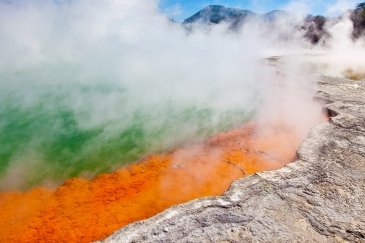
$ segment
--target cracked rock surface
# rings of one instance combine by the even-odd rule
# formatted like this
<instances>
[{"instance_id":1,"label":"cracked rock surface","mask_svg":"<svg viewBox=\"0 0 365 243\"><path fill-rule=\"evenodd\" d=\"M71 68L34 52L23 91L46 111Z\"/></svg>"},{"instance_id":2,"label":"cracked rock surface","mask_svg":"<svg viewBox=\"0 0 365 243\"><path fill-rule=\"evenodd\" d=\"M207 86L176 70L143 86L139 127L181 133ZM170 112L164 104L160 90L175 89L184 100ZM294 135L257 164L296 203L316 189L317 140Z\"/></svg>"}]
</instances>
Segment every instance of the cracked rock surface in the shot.
<instances>
[{"instance_id":1,"label":"cracked rock surface","mask_svg":"<svg viewBox=\"0 0 365 243\"><path fill-rule=\"evenodd\" d=\"M303 141L298 151L298 160L279 170L263 172L235 181L227 192L223 196L204 198L170 208L162 213L149 219L129 225L116 232L102 242L365 242L365 81L354 81L342 79L323 77L319 84L318 98L326 100L328 109L336 116L312 129L307 139Z\"/></svg>"}]
</instances>

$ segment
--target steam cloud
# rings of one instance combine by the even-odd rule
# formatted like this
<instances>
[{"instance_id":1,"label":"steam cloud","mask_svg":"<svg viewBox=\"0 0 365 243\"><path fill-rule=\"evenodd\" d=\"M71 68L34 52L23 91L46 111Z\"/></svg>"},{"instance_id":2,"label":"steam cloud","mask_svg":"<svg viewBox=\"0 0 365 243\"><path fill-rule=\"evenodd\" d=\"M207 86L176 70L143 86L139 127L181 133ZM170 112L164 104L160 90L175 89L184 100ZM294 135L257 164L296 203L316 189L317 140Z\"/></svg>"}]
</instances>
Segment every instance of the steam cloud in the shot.
<instances>
[{"instance_id":1,"label":"steam cloud","mask_svg":"<svg viewBox=\"0 0 365 243\"><path fill-rule=\"evenodd\" d=\"M349 68L363 69L364 43L361 39L354 43L350 38L351 27L347 19L326 26L333 37L326 45L313 47L302 37L302 33L285 20L278 20L274 29L262 23L246 23L239 32L229 32L225 23L208 29L201 26L189 32L182 26L167 19L158 9L158 1L146 0L116 1L81 0L56 2L44 0L0 3L0 100L1 104L0 113L0 188L4 190L23 188L32 185L57 182L71 176L86 176L109 170L153 152L171 149L181 144L201 139L218 131L237 126L249 119L256 119L265 132L271 132L269 124L279 122L297 129L299 133L314 125L321 115L320 105L315 103L312 98L315 91L315 79L313 65L320 68L320 73L340 75ZM266 64L264 58L272 56L287 56L274 64L283 63L279 67ZM288 54L322 53L314 58Z\"/></svg>"}]
</instances>

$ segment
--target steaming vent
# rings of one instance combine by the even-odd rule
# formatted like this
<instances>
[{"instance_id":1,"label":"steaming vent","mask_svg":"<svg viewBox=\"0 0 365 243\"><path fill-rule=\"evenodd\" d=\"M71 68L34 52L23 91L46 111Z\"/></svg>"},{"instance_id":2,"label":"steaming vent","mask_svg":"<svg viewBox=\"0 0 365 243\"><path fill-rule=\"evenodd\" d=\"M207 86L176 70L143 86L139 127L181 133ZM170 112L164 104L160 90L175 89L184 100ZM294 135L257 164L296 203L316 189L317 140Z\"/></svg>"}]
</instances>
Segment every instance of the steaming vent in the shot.
<instances>
[{"instance_id":1,"label":"steaming vent","mask_svg":"<svg viewBox=\"0 0 365 243\"><path fill-rule=\"evenodd\" d=\"M335 111L330 109L326 109L327 111L328 117L333 118L337 116L339 114Z\"/></svg>"}]
</instances>

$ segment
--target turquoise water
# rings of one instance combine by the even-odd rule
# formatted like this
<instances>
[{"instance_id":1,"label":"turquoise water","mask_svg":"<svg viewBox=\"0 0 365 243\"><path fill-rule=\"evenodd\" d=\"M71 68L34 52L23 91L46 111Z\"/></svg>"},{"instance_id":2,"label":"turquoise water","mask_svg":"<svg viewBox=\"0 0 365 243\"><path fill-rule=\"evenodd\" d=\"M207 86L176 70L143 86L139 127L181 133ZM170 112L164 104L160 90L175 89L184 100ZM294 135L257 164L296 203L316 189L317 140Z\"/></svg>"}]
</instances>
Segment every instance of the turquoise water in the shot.
<instances>
[{"instance_id":1,"label":"turquoise water","mask_svg":"<svg viewBox=\"0 0 365 243\"><path fill-rule=\"evenodd\" d=\"M10 177L22 177L13 179L19 181L17 187L24 189L41 184L47 181L60 182L66 178L78 176L93 176L103 172L108 172L118 167L142 158L148 154L166 151L198 139L202 139L220 131L228 129L242 123L252 116L252 110L242 107L217 108L207 102L203 104L192 101L181 101L163 97L157 101L145 102L139 102L139 98L119 86L104 85L35 85L26 87L2 89L0 96L1 105L0 110L0 184L6 188Z\"/></svg>"}]
</instances>

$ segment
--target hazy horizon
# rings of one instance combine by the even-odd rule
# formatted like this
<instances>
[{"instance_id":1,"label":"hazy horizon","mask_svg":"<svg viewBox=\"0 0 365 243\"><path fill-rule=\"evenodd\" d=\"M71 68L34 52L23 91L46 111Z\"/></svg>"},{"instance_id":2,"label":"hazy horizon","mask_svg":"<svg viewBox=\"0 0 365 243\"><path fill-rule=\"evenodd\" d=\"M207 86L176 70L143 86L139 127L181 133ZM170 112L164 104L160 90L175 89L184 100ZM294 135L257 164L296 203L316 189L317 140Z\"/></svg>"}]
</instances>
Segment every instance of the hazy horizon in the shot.
<instances>
[{"instance_id":1,"label":"hazy horizon","mask_svg":"<svg viewBox=\"0 0 365 243\"><path fill-rule=\"evenodd\" d=\"M226 7L244 9L250 10L259 13L265 13L274 10L284 10L303 13L303 14L307 14L331 16L336 16L348 9L354 8L361 1L351 0L308 1L306 0L270 0L266 1L262 0L209 0L211 1L201 0L196 1L190 0L186 1L178 0L160 0L160 9L165 15L178 21L182 21L209 5L222 5Z\"/></svg>"}]
</instances>

